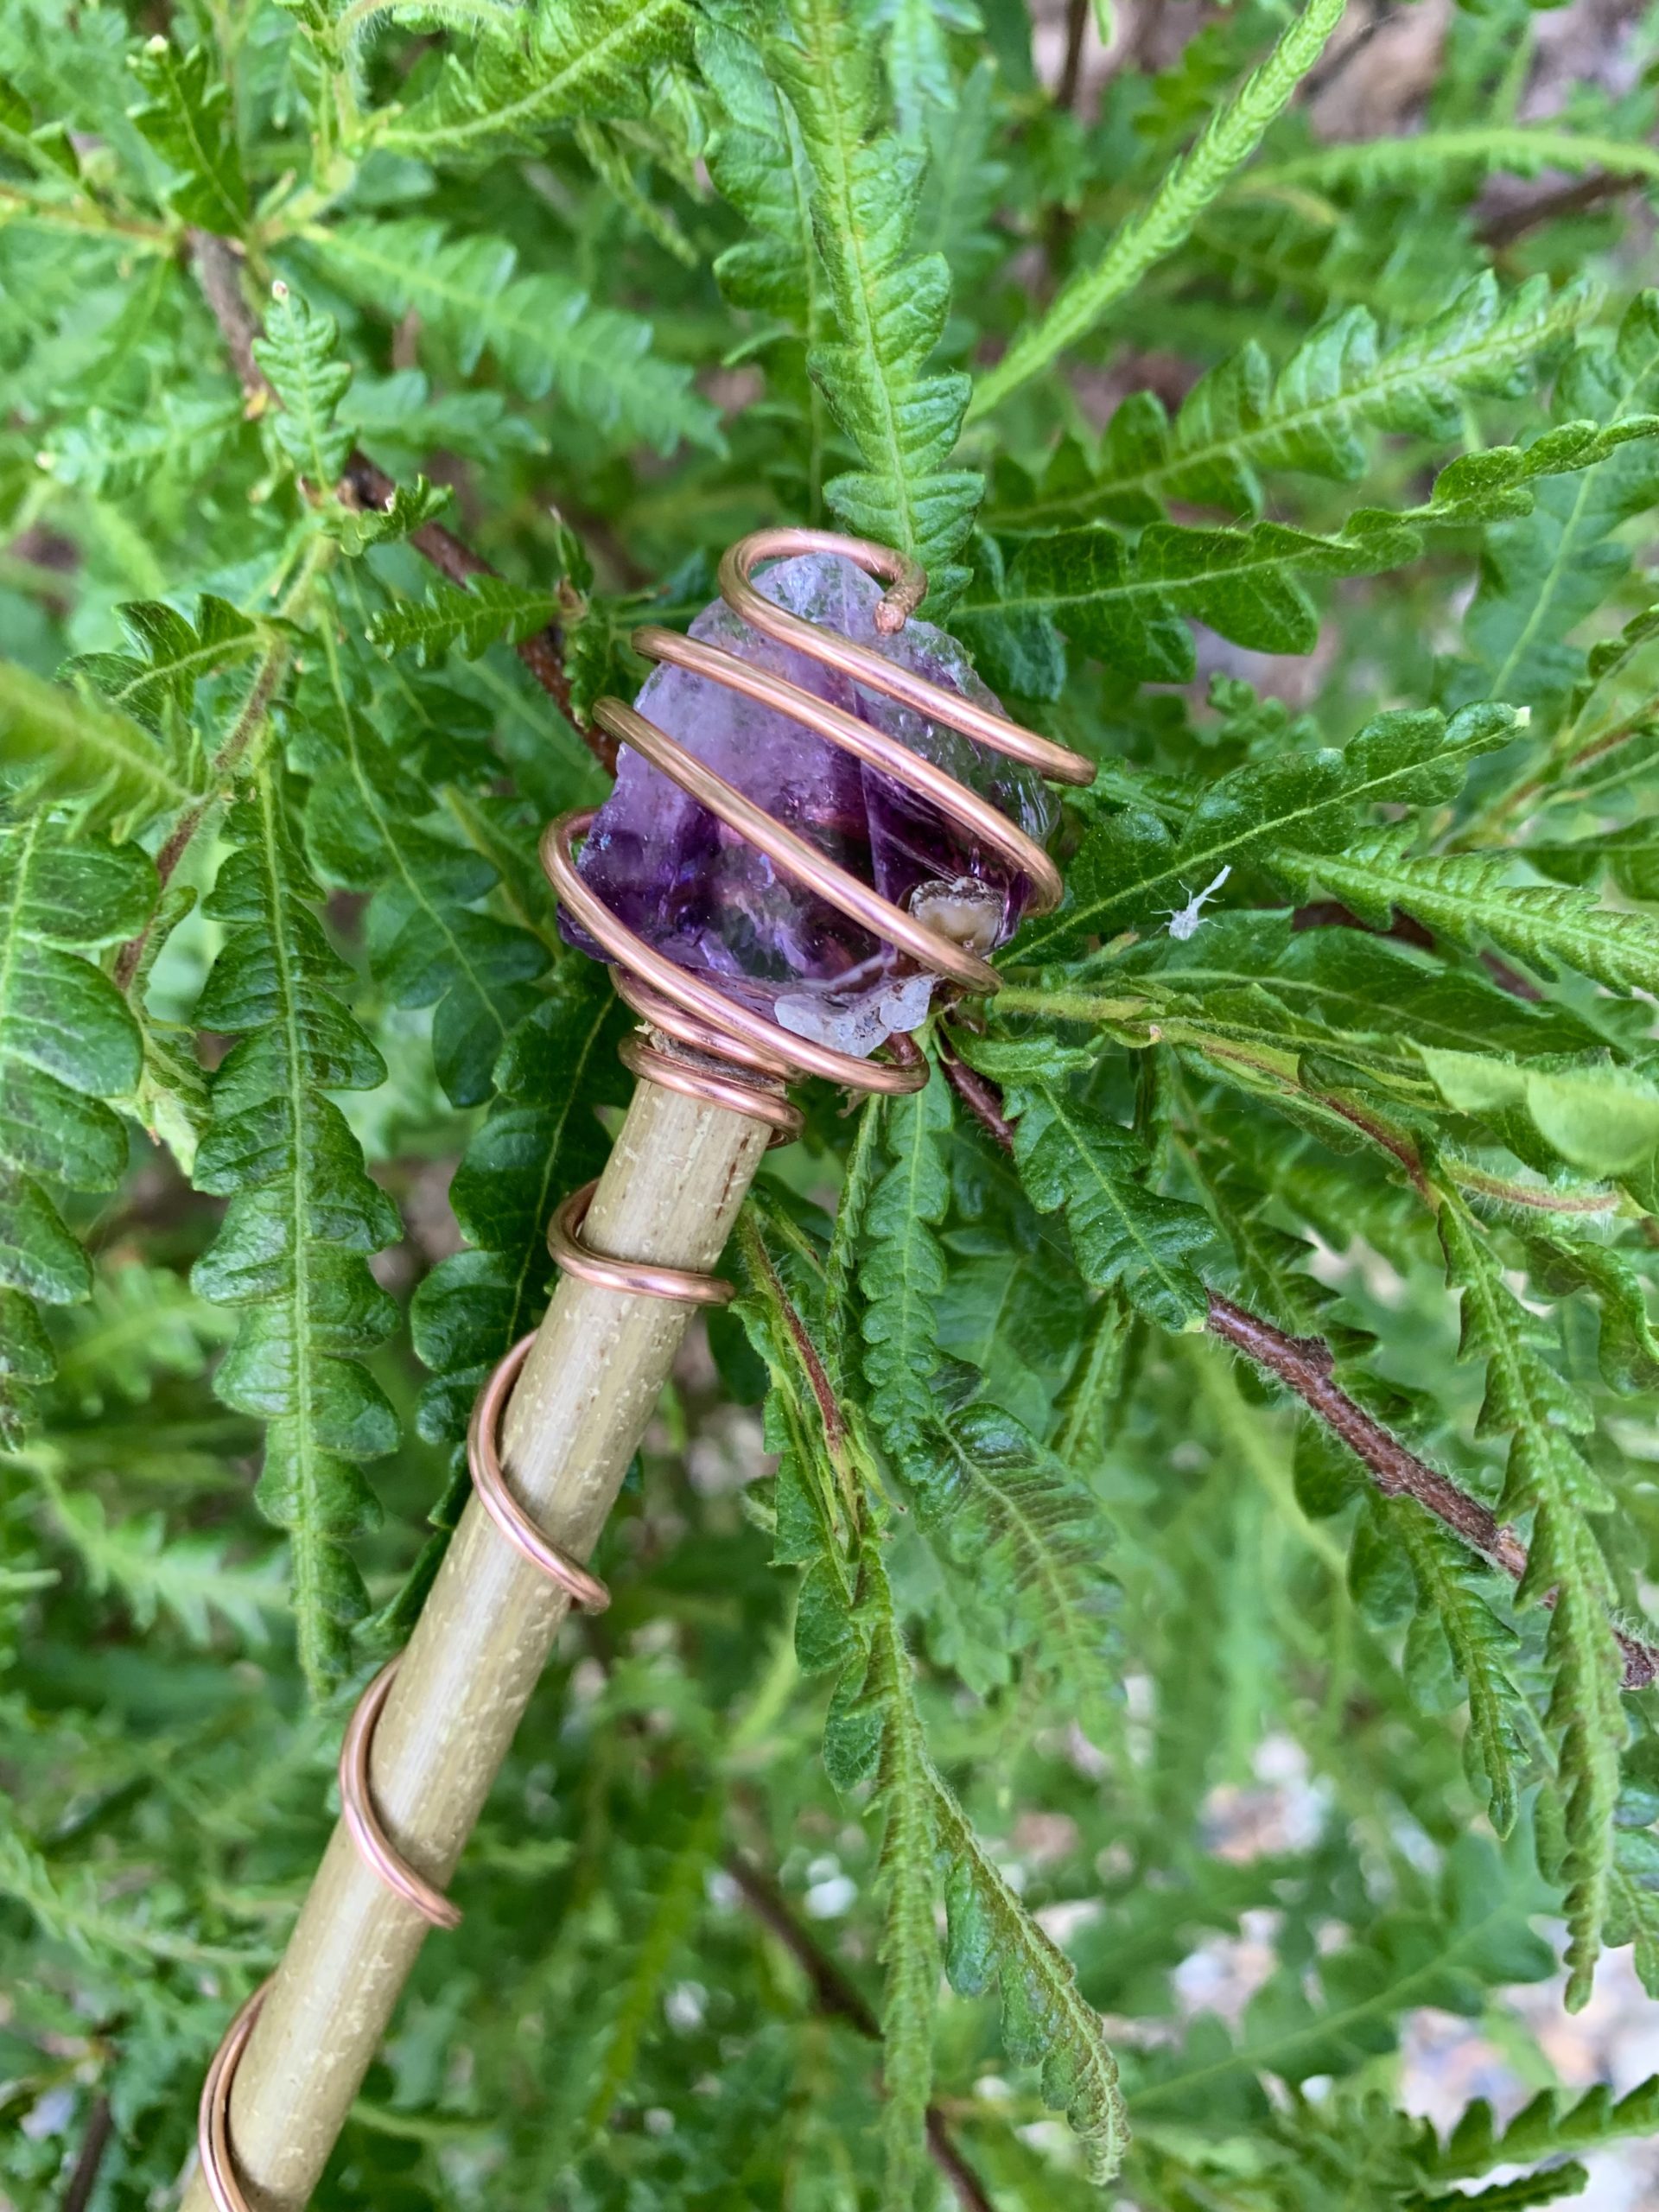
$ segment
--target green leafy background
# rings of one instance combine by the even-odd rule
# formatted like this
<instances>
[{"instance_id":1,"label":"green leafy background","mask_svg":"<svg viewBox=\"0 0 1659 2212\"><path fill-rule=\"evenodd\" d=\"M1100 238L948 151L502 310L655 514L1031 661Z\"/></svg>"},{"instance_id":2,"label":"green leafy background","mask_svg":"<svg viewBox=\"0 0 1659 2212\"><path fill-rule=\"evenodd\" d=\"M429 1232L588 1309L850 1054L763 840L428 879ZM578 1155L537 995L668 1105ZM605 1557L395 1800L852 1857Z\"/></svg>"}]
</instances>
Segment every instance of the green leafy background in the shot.
<instances>
[{"instance_id":1,"label":"green leafy background","mask_svg":"<svg viewBox=\"0 0 1659 2212\"><path fill-rule=\"evenodd\" d=\"M544 1305L550 1208L598 1169L627 1090L609 987L560 940L535 841L547 818L605 790L582 730L595 696L638 685L632 627L690 619L732 537L774 521L842 527L902 549L1010 710L1098 764L1063 812L1064 904L1002 950L1003 990L935 1021L925 1090L850 1113L808 1085L806 1135L766 1169L728 1255L741 1299L690 1344L601 1548L614 1609L569 1629L456 1882L467 1939L429 1943L316 2200L335 2212L484 2208L1422 2212L1570 2197L1611 2146L1659 2130L1655 2082L1572 2090L1553 2076L1536 2024L1630 1970L1659 1999L1659 1692L1626 1682L1659 1570L1650 1283L1659 1248L1659 641L1649 522L1659 489L1654 27L1626 10L1568 40L1517 0L1465 0L1382 127L1352 103L1369 35L1333 1L1098 14L970 0L10 0L0 55L0 2202L128 2212L176 2200L207 2056L280 1947L327 1829L329 1770L352 1694L406 1635L465 1495L459 1450L478 1383ZM1502 2052L1503 2096L1433 2126L1408 2108L1406 2048L1437 2012ZM1375 1469L1381 1435L1505 1523L1517 1581ZM1194 2004L1192 1964L1263 1945L1249 2001ZM1301 1812L1250 1832L1256 1791L1289 1767ZM1228 1344L1275 1330L1282 1381Z\"/></svg>"}]
</instances>

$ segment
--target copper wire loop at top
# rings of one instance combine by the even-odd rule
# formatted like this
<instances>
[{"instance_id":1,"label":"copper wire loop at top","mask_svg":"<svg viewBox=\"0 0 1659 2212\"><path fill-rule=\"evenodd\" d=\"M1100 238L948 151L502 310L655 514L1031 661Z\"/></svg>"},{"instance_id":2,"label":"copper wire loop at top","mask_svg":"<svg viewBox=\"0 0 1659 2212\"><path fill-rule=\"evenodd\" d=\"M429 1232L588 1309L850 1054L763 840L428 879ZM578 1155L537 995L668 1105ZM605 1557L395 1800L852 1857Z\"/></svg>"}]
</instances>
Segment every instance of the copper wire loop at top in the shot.
<instances>
[{"instance_id":1,"label":"copper wire loop at top","mask_svg":"<svg viewBox=\"0 0 1659 2212\"><path fill-rule=\"evenodd\" d=\"M564 1590L577 1606L590 1613L602 1612L611 1602L607 1586L541 1531L507 1487L499 1452L501 1416L535 1338L534 1332L520 1339L495 1367L474 1403L467 1435L467 1466L480 1503L498 1529L531 1565Z\"/></svg>"},{"instance_id":2,"label":"copper wire loop at top","mask_svg":"<svg viewBox=\"0 0 1659 2212\"><path fill-rule=\"evenodd\" d=\"M205 2079L199 2104L197 2144L203 2179L217 2212L251 2212L249 2202L236 2177L229 2141L228 2107L236 2070L270 1985L269 1980L255 1990L236 2013L213 2059Z\"/></svg>"},{"instance_id":3,"label":"copper wire loop at top","mask_svg":"<svg viewBox=\"0 0 1659 2212\"><path fill-rule=\"evenodd\" d=\"M342 1815L359 1854L381 1881L432 1925L447 1930L458 1927L462 1917L461 1910L404 1860L388 1839L372 1807L369 1767L374 1729L391 1688L401 1658L401 1654L388 1662L359 1698L346 1730L340 1754L339 1781Z\"/></svg>"},{"instance_id":4,"label":"copper wire loop at top","mask_svg":"<svg viewBox=\"0 0 1659 2212\"><path fill-rule=\"evenodd\" d=\"M878 632L894 635L925 598L927 576L918 563L869 541L805 528L754 531L726 552L718 575L727 605L753 631L1054 781L1087 785L1096 774L1091 762L976 702L767 600L751 580L760 563L804 554L840 555L889 585L874 614ZM772 1077L816 1075L851 1090L898 1096L924 1087L928 1065L861 1058L798 1035L733 997L717 982L690 973L626 926L581 877L573 848L594 818L585 810L550 823L542 841L542 862L565 907L613 963L619 993L655 1027L698 1052ZM1061 878L1047 853L985 797L861 718L720 647L648 625L631 640L640 653L716 683L795 721L912 791L1030 884L1029 911L1050 910L1062 897ZM593 719L812 893L925 969L968 991L987 995L999 988L998 972L977 953L934 931L820 852L630 706L610 697L595 702ZM766 1088L743 1084L734 1095L731 1077L637 1044L623 1054L640 1077L784 1126L764 1105Z\"/></svg>"},{"instance_id":5,"label":"copper wire loop at top","mask_svg":"<svg viewBox=\"0 0 1659 2212\"><path fill-rule=\"evenodd\" d=\"M772 1128L771 1145L790 1142L800 1133L805 1116L779 1089L763 1088L747 1077L690 1061L681 1053L664 1052L642 1036L625 1038L619 1049L619 1058L637 1077L690 1096L721 1103L741 1116L762 1122Z\"/></svg>"}]
</instances>

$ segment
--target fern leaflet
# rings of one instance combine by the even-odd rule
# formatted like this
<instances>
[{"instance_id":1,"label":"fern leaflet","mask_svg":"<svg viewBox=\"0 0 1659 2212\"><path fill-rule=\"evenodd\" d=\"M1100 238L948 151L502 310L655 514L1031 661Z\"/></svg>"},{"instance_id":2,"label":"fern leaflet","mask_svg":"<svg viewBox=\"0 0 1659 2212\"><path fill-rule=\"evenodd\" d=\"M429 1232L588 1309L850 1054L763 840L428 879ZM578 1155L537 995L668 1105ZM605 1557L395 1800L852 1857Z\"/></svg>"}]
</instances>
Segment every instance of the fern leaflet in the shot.
<instances>
[{"instance_id":1,"label":"fern leaflet","mask_svg":"<svg viewBox=\"0 0 1659 2212\"><path fill-rule=\"evenodd\" d=\"M282 770L271 761L257 772L226 824L232 845L206 908L229 932L197 1006L198 1022L239 1039L213 1079L213 1122L196 1154L196 1186L231 1199L220 1232L193 1270L193 1287L211 1301L243 1309L238 1335L214 1377L224 1402L267 1421L266 1459L257 1496L268 1518L289 1532L301 1661L315 1693L327 1692L349 1664L349 1629L364 1608L362 1583L344 1541L372 1522L378 1508L356 1463L393 1449L398 1423L382 1390L360 1362L394 1327L397 1309L370 1274L365 1257L403 1235L397 1211L365 1173L359 1144L328 1090L372 1089L385 1078L385 1064L337 994L350 972L327 944L314 909L321 894L303 867Z\"/></svg>"}]
</instances>

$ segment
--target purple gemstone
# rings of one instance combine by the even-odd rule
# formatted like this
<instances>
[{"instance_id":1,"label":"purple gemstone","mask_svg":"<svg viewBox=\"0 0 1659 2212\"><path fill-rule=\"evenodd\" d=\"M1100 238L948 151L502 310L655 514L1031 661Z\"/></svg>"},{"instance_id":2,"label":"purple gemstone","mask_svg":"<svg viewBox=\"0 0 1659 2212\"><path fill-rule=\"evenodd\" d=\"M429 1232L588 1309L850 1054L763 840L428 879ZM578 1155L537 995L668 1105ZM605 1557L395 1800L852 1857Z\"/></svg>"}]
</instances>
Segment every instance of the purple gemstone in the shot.
<instances>
[{"instance_id":1,"label":"purple gemstone","mask_svg":"<svg viewBox=\"0 0 1659 2212\"><path fill-rule=\"evenodd\" d=\"M866 1057L892 1033L916 1028L925 1019L935 979L790 877L626 747L621 749L615 788L596 817L579 859L581 874L626 925L664 955L804 1037ZM665 664L652 673L636 701L639 712L824 854L942 932L986 953L1013 934L1030 892L1028 880L896 782L798 725L708 679ZM1040 779L1030 771L748 629L719 601L694 620L690 634L780 675L894 737L985 797L1039 843L1051 833L1054 806ZM778 563L756 581L766 598L986 707L998 707L955 639L915 619L893 637L878 632L874 620L882 587L842 556L808 555ZM599 949L562 914L566 939L591 954Z\"/></svg>"}]
</instances>

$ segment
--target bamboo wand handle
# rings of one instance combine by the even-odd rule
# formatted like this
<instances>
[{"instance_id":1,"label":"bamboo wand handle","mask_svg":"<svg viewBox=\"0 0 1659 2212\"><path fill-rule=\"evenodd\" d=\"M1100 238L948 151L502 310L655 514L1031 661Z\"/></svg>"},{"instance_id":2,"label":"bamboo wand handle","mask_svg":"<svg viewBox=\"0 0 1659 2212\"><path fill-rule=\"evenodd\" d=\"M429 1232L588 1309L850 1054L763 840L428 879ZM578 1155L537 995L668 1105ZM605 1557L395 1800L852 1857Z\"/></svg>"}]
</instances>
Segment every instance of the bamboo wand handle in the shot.
<instances>
[{"instance_id":1,"label":"bamboo wand handle","mask_svg":"<svg viewBox=\"0 0 1659 2212\"><path fill-rule=\"evenodd\" d=\"M452 1874L535 1686L569 1600L504 1540L474 1497L467 1508L416 1628L372 1738L372 1797L391 1842L418 1873L441 1889ZM255 2212L300 2212L315 2185L427 1932L428 1923L378 1879L338 1823L238 2067L230 2102L230 2135L239 2178ZM516 1496L549 1536L579 1560L589 1555L657 1401L687 1325L690 1307L562 1278L505 1414L501 1459ZM588 1211L583 1238L599 1252L702 1271L718 1258L767 1142L768 1128L753 1119L641 1081ZM213 2212L205 2179L196 2173L181 2212Z\"/></svg>"}]
</instances>

